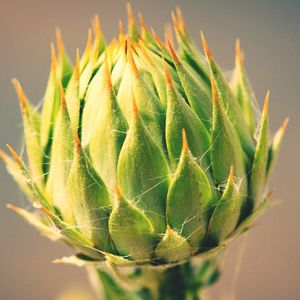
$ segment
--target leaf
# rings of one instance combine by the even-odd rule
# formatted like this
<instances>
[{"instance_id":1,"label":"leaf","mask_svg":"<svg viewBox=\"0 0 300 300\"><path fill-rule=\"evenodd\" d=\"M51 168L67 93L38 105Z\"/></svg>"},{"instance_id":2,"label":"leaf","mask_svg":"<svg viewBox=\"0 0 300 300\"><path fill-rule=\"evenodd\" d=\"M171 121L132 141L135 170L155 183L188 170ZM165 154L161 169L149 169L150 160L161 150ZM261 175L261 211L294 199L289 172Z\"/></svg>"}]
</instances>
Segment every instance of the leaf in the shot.
<instances>
[{"instance_id":1,"label":"leaf","mask_svg":"<svg viewBox=\"0 0 300 300\"><path fill-rule=\"evenodd\" d=\"M151 257L155 240L155 232L153 227L149 220L144 213L131 204L122 195L118 188L116 192L117 196L116 204L109 218L109 231L117 251L122 255L135 260L149 260Z\"/></svg>"},{"instance_id":2,"label":"leaf","mask_svg":"<svg viewBox=\"0 0 300 300\"><path fill-rule=\"evenodd\" d=\"M74 157L67 184L67 188L70 201L71 201L76 223L78 228L86 238L92 241L99 250L107 251L111 248L108 231L108 220L111 207L111 201L106 187L102 180L94 169L83 151L77 134L75 132L75 144Z\"/></svg>"},{"instance_id":3,"label":"leaf","mask_svg":"<svg viewBox=\"0 0 300 300\"><path fill-rule=\"evenodd\" d=\"M182 261L189 258L191 255L191 248L189 244L186 239L178 234L169 227L167 227L167 230L162 240L160 241L155 250L155 256L159 259L163 260L167 262L175 262Z\"/></svg>"},{"instance_id":4,"label":"leaf","mask_svg":"<svg viewBox=\"0 0 300 300\"><path fill-rule=\"evenodd\" d=\"M133 111L128 133L120 153L117 169L117 174L118 184L126 197L131 201L139 208L143 210L153 225L157 233L161 233L165 231L166 222L165 217L165 204L168 187L169 175L168 165L165 157L162 151L158 145L150 135L143 122L137 109L136 104L134 100Z\"/></svg>"},{"instance_id":5,"label":"leaf","mask_svg":"<svg viewBox=\"0 0 300 300\"><path fill-rule=\"evenodd\" d=\"M235 185L233 175L233 167L231 167L230 172L225 190L214 211L211 218L208 229L208 236L210 241L217 244L225 239L235 228L238 222L240 214L241 205L241 201L238 189Z\"/></svg>"},{"instance_id":6,"label":"leaf","mask_svg":"<svg viewBox=\"0 0 300 300\"><path fill-rule=\"evenodd\" d=\"M201 245L205 237L207 229L208 215L207 211L211 205L213 206L217 196L213 189L211 188L210 183L205 173L197 164L188 148L188 146L185 132L183 129L183 147L179 163L169 188L167 200L167 219L169 226L187 240L191 245L194 251L197 251Z\"/></svg>"}]
</instances>

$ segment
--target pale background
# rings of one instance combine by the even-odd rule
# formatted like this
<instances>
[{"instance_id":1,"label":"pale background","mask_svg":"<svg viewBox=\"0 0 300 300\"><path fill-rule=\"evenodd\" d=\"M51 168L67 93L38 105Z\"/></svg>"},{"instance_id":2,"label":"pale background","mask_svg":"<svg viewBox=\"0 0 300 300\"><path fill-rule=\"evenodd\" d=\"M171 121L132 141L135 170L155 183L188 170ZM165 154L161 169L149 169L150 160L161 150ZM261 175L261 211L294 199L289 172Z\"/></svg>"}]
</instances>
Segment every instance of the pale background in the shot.
<instances>
[{"instance_id":1,"label":"pale background","mask_svg":"<svg viewBox=\"0 0 300 300\"><path fill-rule=\"evenodd\" d=\"M154 0L150 1L132 1L135 10L142 11L147 24L154 27L161 34L166 20L170 21L170 11L180 4L192 36L199 42L199 33L201 28L206 34L210 45L218 61L227 69L232 68L233 64L234 38L240 37L242 45L246 52L246 64L260 105L266 90L271 88L271 100L270 109L272 129L276 130L286 115L291 119L279 162L270 185L278 187L273 197L285 199L284 203L260 219L259 224L248 236L246 242L242 238L238 240L233 248L228 251L223 280L216 286L212 299L218 299L235 291L238 300L300 300L300 281L299 258L300 249L299 232L300 219L299 178L299 129L300 43L300 0L263 0L163 1ZM54 39L54 26L61 26L69 53L74 58L76 46L83 48L90 20L96 12L100 15L104 30L108 39L117 33L117 20L125 15L125 1L67 0L38 1L28 0L0 0L0 94L1 112L0 121L1 149L8 143L20 150L22 129L18 103L10 81L14 76L20 80L32 101L37 103L42 96L49 70L49 42ZM72 252L62 245L54 244L42 237L20 219L5 208L5 203L10 202L23 207L27 204L1 165L0 211L0 299L9 300L53 300L59 292L73 283L87 284L84 270L68 266L61 266L50 264L52 259ZM239 256L241 262L237 267L236 261Z\"/></svg>"}]
</instances>

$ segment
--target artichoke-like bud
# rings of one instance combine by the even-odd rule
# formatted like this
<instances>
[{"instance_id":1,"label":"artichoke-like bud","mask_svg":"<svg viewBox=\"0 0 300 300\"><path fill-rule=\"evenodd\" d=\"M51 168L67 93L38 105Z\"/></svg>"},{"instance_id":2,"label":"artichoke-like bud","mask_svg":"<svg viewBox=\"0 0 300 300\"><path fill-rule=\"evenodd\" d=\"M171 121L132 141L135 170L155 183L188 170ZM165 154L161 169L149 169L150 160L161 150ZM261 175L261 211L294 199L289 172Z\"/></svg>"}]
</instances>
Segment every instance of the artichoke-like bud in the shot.
<instances>
[{"instance_id":1,"label":"artichoke-like bud","mask_svg":"<svg viewBox=\"0 0 300 300\"><path fill-rule=\"evenodd\" d=\"M149 32L140 14L141 29L134 20L132 10L128 6L129 20L127 35L120 22L120 36L106 45L98 17L93 20L94 39L90 29L86 48L81 57L77 49L75 67L71 64L63 43L60 31L57 29L58 55L57 60L55 47L51 44L52 61L51 69L41 112L30 104L19 82L13 80L20 101L23 120L28 168L10 147L13 159L1 151L1 155L9 171L22 190L41 211L38 217L34 214L14 208L19 214L52 239L55 231L60 239L73 246L88 258L99 261L104 260L117 265L166 265L183 262L194 256L217 250L229 240L247 229L252 221L267 205L265 190L268 177L274 166L287 124L287 119L272 141L269 131L268 105L269 92L260 118L245 69L243 54L237 42L236 64L232 80L228 82L213 55L203 34L201 33L205 56L198 51L187 31L180 10L172 16L178 45L177 50L169 30L164 44L153 30Z\"/></svg>"}]
</instances>

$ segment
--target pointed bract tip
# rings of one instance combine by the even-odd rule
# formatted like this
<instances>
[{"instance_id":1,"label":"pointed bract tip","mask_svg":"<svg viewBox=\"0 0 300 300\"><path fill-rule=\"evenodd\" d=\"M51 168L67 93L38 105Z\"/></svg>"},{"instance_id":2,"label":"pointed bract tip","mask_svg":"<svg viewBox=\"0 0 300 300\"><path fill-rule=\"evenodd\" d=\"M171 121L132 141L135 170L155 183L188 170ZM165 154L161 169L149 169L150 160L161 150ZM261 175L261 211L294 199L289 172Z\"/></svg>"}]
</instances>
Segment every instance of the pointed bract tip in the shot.
<instances>
[{"instance_id":1,"label":"pointed bract tip","mask_svg":"<svg viewBox=\"0 0 300 300\"><path fill-rule=\"evenodd\" d=\"M230 168L228 180L233 180L234 174L234 168L232 165Z\"/></svg>"},{"instance_id":2,"label":"pointed bract tip","mask_svg":"<svg viewBox=\"0 0 300 300\"><path fill-rule=\"evenodd\" d=\"M146 49L145 49L143 45L136 43L136 46L137 50L141 52L140 55L141 56L143 56L148 63L153 66L154 66L154 64L150 57L149 56Z\"/></svg>"},{"instance_id":3,"label":"pointed bract tip","mask_svg":"<svg viewBox=\"0 0 300 300\"><path fill-rule=\"evenodd\" d=\"M61 31L59 27L56 27L55 30L56 41L58 49L60 56L63 53L64 49L64 45L62 36Z\"/></svg>"},{"instance_id":4,"label":"pointed bract tip","mask_svg":"<svg viewBox=\"0 0 300 300\"><path fill-rule=\"evenodd\" d=\"M172 45L172 44L168 38L167 37L167 42L169 50L170 53L173 59L174 63L178 65L179 63L180 65L180 62L178 58Z\"/></svg>"},{"instance_id":5,"label":"pointed bract tip","mask_svg":"<svg viewBox=\"0 0 300 300\"><path fill-rule=\"evenodd\" d=\"M167 67L167 64L163 56L162 60L163 58L163 66L164 70L165 78L167 85L167 87L172 88L173 86L173 85L172 81L171 76Z\"/></svg>"},{"instance_id":6,"label":"pointed bract tip","mask_svg":"<svg viewBox=\"0 0 300 300\"><path fill-rule=\"evenodd\" d=\"M167 224L166 233L168 234L172 234L172 230L170 226L168 225L170 224Z\"/></svg>"},{"instance_id":7,"label":"pointed bract tip","mask_svg":"<svg viewBox=\"0 0 300 300\"><path fill-rule=\"evenodd\" d=\"M6 144L6 146L10 152L13 157L13 158L19 166L22 166L23 165L21 160L17 153L16 153L12 147L8 144Z\"/></svg>"},{"instance_id":8,"label":"pointed bract tip","mask_svg":"<svg viewBox=\"0 0 300 300\"><path fill-rule=\"evenodd\" d=\"M144 32L148 32L147 28L144 21L144 20L142 15L139 11L138 16L141 28Z\"/></svg>"},{"instance_id":9,"label":"pointed bract tip","mask_svg":"<svg viewBox=\"0 0 300 300\"><path fill-rule=\"evenodd\" d=\"M213 103L214 105L218 104L219 99L218 97L218 93L217 91L215 82L213 77L211 74L210 78L212 91L212 97Z\"/></svg>"},{"instance_id":10,"label":"pointed bract tip","mask_svg":"<svg viewBox=\"0 0 300 300\"><path fill-rule=\"evenodd\" d=\"M165 48L162 42L159 38L157 34L156 33L152 27L151 30L151 31L154 39L160 48L163 49Z\"/></svg>"},{"instance_id":11,"label":"pointed bract tip","mask_svg":"<svg viewBox=\"0 0 300 300\"><path fill-rule=\"evenodd\" d=\"M119 36L120 38L124 38L124 28L122 20L120 18L119 23Z\"/></svg>"},{"instance_id":12,"label":"pointed bract tip","mask_svg":"<svg viewBox=\"0 0 300 300\"><path fill-rule=\"evenodd\" d=\"M180 31L180 29L179 24L174 12L171 12L172 20L173 25L176 32L179 33Z\"/></svg>"},{"instance_id":13,"label":"pointed bract tip","mask_svg":"<svg viewBox=\"0 0 300 300\"><path fill-rule=\"evenodd\" d=\"M23 111L26 111L27 107L26 96L22 87L20 83L17 79L12 79L12 83L14 86L16 92L19 99L20 105Z\"/></svg>"},{"instance_id":14,"label":"pointed bract tip","mask_svg":"<svg viewBox=\"0 0 300 300\"><path fill-rule=\"evenodd\" d=\"M283 135L285 132L289 122L289 118L288 117L286 118L285 119L283 123L280 128L280 130L282 133Z\"/></svg>"},{"instance_id":15,"label":"pointed bract tip","mask_svg":"<svg viewBox=\"0 0 300 300\"><path fill-rule=\"evenodd\" d=\"M87 41L86 43L85 52L89 53L92 47L93 41L92 34L92 30L93 29L89 28L88 33Z\"/></svg>"},{"instance_id":16,"label":"pointed bract tip","mask_svg":"<svg viewBox=\"0 0 300 300\"><path fill-rule=\"evenodd\" d=\"M187 138L186 131L183 127L182 129L182 152L184 153L188 153L189 149Z\"/></svg>"},{"instance_id":17,"label":"pointed bract tip","mask_svg":"<svg viewBox=\"0 0 300 300\"><path fill-rule=\"evenodd\" d=\"M102 32L100 19L98 15L96 14L94 17L93 23L93 27L96 37L102 35Z\"/></svg>"},{"instance_id":18,"label":"pointed bract tip","mask_svg":"<svg viewBox=\"0 0 300 300\"><path fill-rule=\"evenodd\" d=\"M62 83L62 82L59 82L59 88L60 94L61 106L63 109L67 109L65 108L67 107L66 102L64 89Z\"/></svg>"},{"instance_id":19,"label":"pointed bract tip","mask_svg":"<svg viewBox=\"0 0 300 300\"><path fill-rule=\"evenodd\" d=\"M20 212L20 209L17 207L11 204L6 204L6 207L11 210L17 214L21 213Z\"/></svg>"},{"instance_id":20,"label":"pointed bract tip","mask_svg":"<svg viewBox=\"0 0 300 300\"><path fill-rule=\"evenodd\" d=\"M203 44L204 51L208 59L211 59L212 58L212 54L210 49L209 48L207 41L204 34L202 30L200 32L202 44Z\"/></svg>"},{"instance_id":21,"label":"pointed bract tip","mask_svg":"<svg viewBox=\"0 0 300 300\"><path fill-rule=\"evenodd\" d=\"M185 29L186 28L185 23L182 12L179 6L177 6L176 9L176 14L178 21L178 22L182 29Z\"/></svg>"},{"instance_id":22,"label":"pointed bract tip","mask_svg":"<svg viewBox=\"0 0 300 300\"><path fill-rule=\"evenodd\" d=\"M268 113L269 100L270 96L270 90L268 90L266 94L264 102L263 113L266 114Z\"/></svg>"},{"instance_id":23,"label":"pointed bract tip","mask_svg":"<svg viewBox=\"0 0 300 300\"><path fill-rule=\"evenodd\" d=\"M117 184L115 187L115 192L118 199L122 197L122 193L119 186Z\"/></svg>"},{"instance_id":24,"label":"pointed bract tip","mask_svg":"<svg viewBox=\"0 0 300 300\"><path fill-rule=\"evenodd\" d=\"M132 49L131 45L129 44L127 44L127 58L132 71L133 71L134 76L137 77L139 76L139 73L133 56Z\"/></svg>"},{"instance_id":25,"label":"pointed bract tip","mask_svg":"<svg viewBox=\"0 0 300 300\"><path fill-rule=\"evenodd\" d=\"M238 61L241 64L245 63L244 62L244 54L242 50L241 49L240 44L240 40L237 38L235 42L235 50L237 63Z\"/></svg>"},{"instance_id":26,"label":"pointed bract tip","mask_svg":"<svg viewBox=\"0 0 300 300\"><path fill-rule=\"evenodd\" d=\"M127 16L129 21L134 21L133 14L133 12L132 7L130 2L128 1L126 6L127 12Z\"/></svg>"},{"instance_id":27,"label":"pointed bract tip","mask_svg":"<svg viewBox=\"0 0 300 300\"><path fill-rule=\"evenodd\" d=\"M76 52L76 60L74 70L74 76L76 80L79 80L80 76L80 57L79 50L77 47Z\"/></svg>"},{"instance_id":28,"label":"pointed bract tip","mask_svg":"<svg viewBox=\"0 0 300 300\"><path fill-rule=\"evenodd\" d=\"M75 149L77 153L80 153L82 149L81 142L77 131L77 127L76 129L72 128L74 139Z\"/></svg>"},{"instance_id":29,"label":"pointed bract tip","mask_svg":"<svg viewBox=\"0 0 300 300\"><path fill-rule=\"evenodd\" d=\"M132 107L133 115L136 119L137 118L139 117L139 113L135 97L133 90L132 93Z\"/></svg>"},{"instance_id":30,"label":"pointed bract tip","mask_svg":"<svg viewBox=\"0 0 300 300\"><path fill-rule=\"evenodd\" d=\"M104 67L105 68L104 71L106 73L104 73L106 78L106 82L108 90L109 91L111 92L113 88L112 85L111 77L110 72L108 58L107 50L105 49Z\"/></svg>"},{"instance_id":31,"label":"pointed bract tip","mask_svg":"<svg viewBox=\"0 0 300 300\"><path fill-rule=\"evenodd\" d=\"M50 46L51 50L51 70L54 74L56 70L57 61L56 54L56 52L55 47L53 43L51 42Z\"/></svg>"},{"instance_id":32,"label":"pointed bract tip","mask_svg":"<svg viewBox=\"0 0 300 300\"><path fill-rule=\"evenodd\" d=\"M165 32L165 44L169 43L167 42L169 41L174 49L175 46L174 45L174 40L172 28L170 24L166 24L164 32Z\"/></svg>"},{"instance_id":33,"label":"pointed bract tip","mask_svg":"<svg viewBox=\"0 0 300 300\"><path fill-rule=\"evenodd\" d=\"M0 158L6 165L8 162L9 158L7 154L2 150L0 148Z\"/></svg>"}]
</instances>

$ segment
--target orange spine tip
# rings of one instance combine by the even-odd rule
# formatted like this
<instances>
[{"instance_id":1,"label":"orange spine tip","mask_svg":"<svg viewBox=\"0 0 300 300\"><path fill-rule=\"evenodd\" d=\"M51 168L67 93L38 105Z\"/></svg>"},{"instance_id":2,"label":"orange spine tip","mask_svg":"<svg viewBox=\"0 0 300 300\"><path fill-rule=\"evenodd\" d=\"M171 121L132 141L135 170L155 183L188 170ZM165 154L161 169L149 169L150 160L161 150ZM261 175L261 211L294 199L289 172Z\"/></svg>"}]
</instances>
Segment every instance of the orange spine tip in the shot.
<instances>
[{"instance_id":1,"label":"orange spine tip","mask_svg":"<svg viewBox=\"0 0 300 300\"><path fill-rule=\"evenodd\" d=\"M205 53L209 60L210 59L212 58L212 54L210 49L209 48L207 41L202 30L201 31L200 33L203 46Z\"/></svg>"},{"instance_id":2,"label":"orange spine tip","mask_svg":"<svg viewBox=\"0 0 300 300\"><path fill-rule=\"evenodd\" d=\"M166 82L168 87L171 88L173 87L173 85L171 77L168 69L167 66L167 65L163 57L163 65L165 76Z\"/></svg>"},{"instance_id":3,"label":"orange spine tip","mask_svg":"<svg viewBox=\"0 0 300 300\"><path fill-rule=\"evenodd\" d=\"M54 74L55 73L57 64L56 51L53 43L50 44L51 50L51 70Z\"/></svg>"},{"instance_id":4,"label":"orange spine tip","mask_svg":"<svg viewBox=\"0 0 300 300\"><path fill-rule=\"evenodd\" d=\"M281 127L280 128L280 132L281 130L282 134L285 132L289 122L289 118L288 117L286 118L285 119Z\"/></svg>"},{"instance_id":5,"label":"orange spine tip","mask_svg":"<svg viewBox=\"0 0 300 300\"><path fill-rule=\"evenodd\" d=\"M64 109L66 109L67 105L66 104L65 93L61 82L60 81L59 86L60 93L61 107Z\"/></svg>"},{"instance_id":6,"label":"orange spine tip","mask_svg":"<svg viewBox=\"0 0 300 300\"><path fill-rule=\"evenodd\" d=\"M0 157L5 164L9 163L8 162L8 157L6 153L0 149Z\"/></svg>"},{"instance_id":7,"label":"orange spine tip","mask_svg":"<svg viewBox=\"0 0 300 300\"><path fill-rule=\"evenodd\" d=\"M86 41L85 53L86 51L87 53L90 52L90 51L92 47L92 31L90 28L88 31L87 43Z\"/></svg>"},{"instance_id":8,"label":"orange spine tip","mask_svg":"<svg viewBox=\"0 0 300 300\"><path fill-rule=\"evenodd\" d=\"M64 49L64 45L62 36L61 31L59 27L56 27L55 32L56 37L56 41L58 49L60 56L63 53Z\"/></svg>"},{"instance_id":9,"label":"orange spine tip","mask_svg":"<svg viewBox=\"0 0 300 300\"><path fill-rule=\"evenodd\" d=\"M13 79L12 82L14 86L14 87L19 99L20 105L23 111L26 112L27 108L26 97L23 89L20 83L17 79Z\"/></svg>"},{"instance_id":10,"label":"orange spine tip","mask_svg":"<svg viewBox=\"0 0 300 300\"><path fill-rule=\"evenodd\" d=\"M124 38L124 28L122 20L119 20L119 36L121 39Z\"/></svg>"},{"instance_id":11,"label":"orange spine tip","mask_svg":"<svg viewBox=\"0 0 300 300\"><path fill-rule=\"evenodd\" d=\"M100 36L102 33L100 19L98 15L96 14L94 17L93 28L96 36Z\"/></svg>"},{"instance_id":12,"label":"orange spine tip","mask_svg":"<svg viewBox=\"0 0 300 300\"><path fill-rule=\"evenodd\" d=\"M80 76L80 57L79 50L77 47L76 54L76 61L74 70L74 74L75 80L79 80Z\"/></svg>"},{"instance_id":13,"label":"orange spine tip","mask_svg":"<svg viewBox=\"0 0 300 300\"><path fill-rule=\"evenodd\" d=\"M6 207L14 212L18 214L20 213L20 209L17 207L11 204L7 204Z\"/></svg>"},{"instance_id":14,"label":"orange spine tip","mask_svg":"<svg viewBox=\"0 0 300 300\"><path fill-rule=\"evenodd\" d=\"M240 44L240 40L238 39L237 38L235 44L236 58L237 62L240 62L238 63L243 64L244 62L244 54L241 49Z\"/></svg>"},{"instance_id":15,"label":"orange spine tip","mask_svg":"<svg viewBox=\"0 0 300 300\"><path fill-rule=\"evenodd\" d=\"M135 118L139 117L139 113L136 101L133 90L132 93L132 106L133 114Z\"/></svg>"},{"instance_id":16,"label":"orange spine tip","mask_svg":"<svg viewBox=\"0 0 300 300\"><path fill-rule=\"evenodd\" d=\"M111 92L113 88L112 87L111 77L110 72L108 60L107 53L106 49L105 51L105 55L104 66L105 69L104 69L106 80L108 90Z\"/></svg>"},{"instance_id":17,"label":"orange spine tip","mask_svg":"<svg viewBox=\"0 0 300 300\"><path fill-rule=\"evenodd\" d=\"M139 20L141 28L146 34L148 31L143 18L142 14L139 12L138 15Z\"/></svg>"},{"instance_id":18,"label":"orange spine tip","mask_svg":"<svg viewBox=\"0 0 300 300\"><path fill-rule=\"evenodd\" d=\"M169 225L168 223L167 225L166 232L167 234L171 234L172 232L172 230L170 226Z\"/></svg>"},{"instance_id":19,"label":"orange spine tip","mask_svg":"<svg viewBox=\"0 0 300 300\"><path fill-rule=\"evenodd\" d=\"M129 44L128 46L127 53L127 58L132 71L133 71L134 76L137 77L139 76L139 73L135 62L133 56L132 52L132 48Z\"/></svg>"},{"instance_id":20,"label":"orange spine tip","mask_svg":"<svg viewBox=\"0 0 300 300\"><path fill-rule=\"evenodd\" d=\"M121 198L122 196L121 190L120 189L118 185L115 186L115 191L117 198Z\"/></svg>"},{"instance_id":21,"label":"orange spine tip","mask_svg":"<svg viewBox=\"0 0 300 300\"><path fill-rule=\"evenodd\" d=\"M266 115L268 112L269 101L270 95L270 90L268 90L265 97L264 104L263 113Z\"/></svg>"},{"instance_id":22,"label":"orange spine tip","mask_svg":"<svg viewBox=\"0 0 300 300\"><path fill-rule=\"evenodd\" d=\"M177 6L176 9L176 14L178 21L178 22L182 29L185 29L186 28L185 23L181 10L179 6Z\"/></svg>"},{"instance_id":23,"label":"orange spine tip","mask_svg":"<svg viewBox=\"0 0 300 300\"><path fill-rule=\"evenodd\" d=\"M43 207L40 207L40 210L46 214L47 216L51 218L52 217L52 213L50 211Z\"/></svg>"},{"instance_id":24,"label":"orange spine tip","mask_svg":"<svg viewBox=\"0 0 300 300\"><path fill-rule=\"evenodd\" d=\"M171 14L172 18L172 22L175 30L178 34L180 31L180 29L178 21L173 11Z\"/></svg>"},{"instance_id":25,"label":"orange spine tip","mask_svg":"<svg viewBox=\"0 0 300 300\"><path fill-rule=\"evenodd\" d=\"M167 41L170 53L173 59L174 63L178 65L179 63L180 65L180 62L177 56L173 47L172 46L171 42L167 39Z\"/></svg>"},{"instance_id":26,"label":"orange spine tip","mask_svg":"<svg viewBox=\"0 0 300 300\"><path fill-rule=\"evenodd\" d=\"M233 180L234 174L234 167L232 166L231 165L229 173L229 177L228 180Z\"/></svg>"},{"instance_id":27,"label":"orange spine tip","mask_svg":"<svg viewBox=\"0 0 300 300\"><path fill-rule=\"evenodd\" d=\"M77 128L73 129L75 128L71 129L73 130L73 134L74 138L75 148L78 153L80 153L82 149L81 142L78 135Z\"/></svg>"},{"instance_id":28,"label":"orange spine tip","mask_svg":"<svg viewBox=\"0 0 300 300\"><path fill-rule=\"evenodd\" d=\"M22 166L23 164L20 158L16 152L14 150L9 144L6 144L6 145L14 159L19 166Z\"/></svg>"},{"instance_id":29,"label":"orange spine tip","mask_svg":"<svg viewBox=\"0 0 300 300\"><path fill-rule=\"evenodd\" d=\"M159 38L157 34L156 33L152 27L151 30L151 31L154 39L160 48L163 49L165 48L162 42Z\"/></svg>"},{"instance_id":30,"label":"orange spine tip","mask_svg":"<svg viewBox=\"0 0 300 300\"><path fill-rule=\"evenodd\" d=\"M183 127L182 129L182 151L183 153L187 153L189 149L187 138L185 129Z\"/></svg>"},{"instance_id":31,"label":"orange spine tip","mask_svg":"<svg viewBox=\"0 0 300 300\"><path fill-rule=\"evenodd\" d=\"M132 7L130 2L127 2L126 9L127 7L127 13L128 21L130 22L134 22L133 13Z\"/></svg>"},{"instance_id":32,"label":"orange spine tip","mask_svg":"<svg viewBox=\"0 0 300 300\"><path fill-rule=\"evenodd\" d=\"M214 79L212 75L211 76L211 81L212 95L213 103L216 104L218 103L218 95Z\"/></svg>"},{"instance_id":33,"label":"orange spine tip","mask_svg":"<svg viewBox=\"0 0 300 300\"><path fill-rule=\"evenodd\" d=\"M170 24L167 24L165 27L165 44L169 43L167 42L169 41L174 49L174 41L173 32L171 27Z\"/></svg>"}]
</instances>

